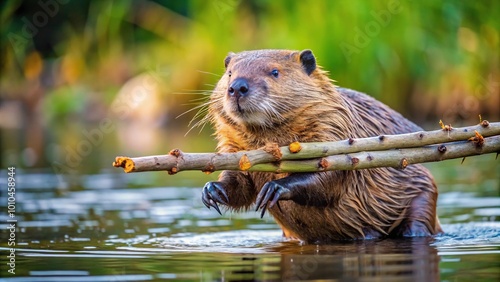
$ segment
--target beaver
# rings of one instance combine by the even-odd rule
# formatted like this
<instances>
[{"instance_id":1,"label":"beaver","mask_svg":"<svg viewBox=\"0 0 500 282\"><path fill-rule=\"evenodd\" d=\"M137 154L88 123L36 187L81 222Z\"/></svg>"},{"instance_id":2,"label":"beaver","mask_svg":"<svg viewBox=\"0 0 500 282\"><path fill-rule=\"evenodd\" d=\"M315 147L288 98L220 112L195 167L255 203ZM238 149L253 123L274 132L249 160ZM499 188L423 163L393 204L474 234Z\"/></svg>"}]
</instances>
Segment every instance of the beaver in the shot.
<instances>
[{"instance_id":1,"label":"beaver","mask_svg":"<svg viewBox=\"0 0 500 282\"><path fill-rule=\"evenodd\" d=\"M218 152L233 152L258 149L270 144L285 146L293 142L322 142L413 132L423 130L384 104L365 94L348 89L337 87L327 74L316 62L316 58L310 50L297 51L283 50L256 50L229 54L224 60L225 72L210 96L207 118L214 125ZM325 243L340 240L367 239L395 237L429 236L442 232L436 213L437 188L430 172L421 165L410 165L403 170L392 168L380 168L346 171L331 171L308 173L281 173L234 171L223 171L217 181L208 182L202 190L202 201L208 208L213 207L220 213L219 204L235 211L247 210L256 202L256 210L268 210L282 230L285 237L298 239L308 243Z\"/></svg>"}]
</instances>

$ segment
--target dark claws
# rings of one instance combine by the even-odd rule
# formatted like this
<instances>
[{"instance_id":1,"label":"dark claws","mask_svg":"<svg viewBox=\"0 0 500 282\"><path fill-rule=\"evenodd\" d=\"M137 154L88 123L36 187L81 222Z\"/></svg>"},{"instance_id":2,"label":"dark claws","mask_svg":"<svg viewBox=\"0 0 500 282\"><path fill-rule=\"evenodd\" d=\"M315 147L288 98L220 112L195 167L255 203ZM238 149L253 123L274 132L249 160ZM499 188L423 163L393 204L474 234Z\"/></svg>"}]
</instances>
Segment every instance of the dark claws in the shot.
<instances>
[{"instance_id":1,"label":"dark claws","mask_svg":"<svg viewBox=\"0 0 500 282\"><path fill-rule=\"evenodd\" d=\"M217 203L223 204L224 205L228 205L229 200L227 195L221 183L219 182L207 182L203 188L202 197L202 202L209 210L211 206L221 215L222 215ZM220 196L222 194L223 198Z\"/></svg>"},{"instance_id":2,"label":"dark claws","mask_svg":"<svg viewBox=\"0 0 500 282\"><path fill-rule=\"evenodd\" d=\"M279 202L277 202L277 206L280 212L283 213L283 212L280 206Z\"/></svg>"},{"instance_id":3,"label":"dark claws","mask_svg":"<svg viewBox=\"0 0 500 282\"><path fill-rule=\"evenodd\" d=\"M211 206L212 207L221 215L222 215L218 206L216 202L211 199L210 200L204 192L202 195L202 201L205 206L206 206L209 210Z\"/></svg>"},{"instance_id":4,"label":"dark claws","mask_svg":"<svg viewBox=\"0 0 500 282\"><path fill-rule=\"evenodd\" d=\"M276 192L269 206L269 208L271 208L276 204L277 204L280 197L282 193L281 191L283 188L280 189L280 190Z\"/></svg>"},{"instance_id":5,"label":"dark claws","mask_svg":"<svg viewBox=\"0 0 500 282\"><path fill-rule=\"evenodd\" d=\"M262 188L257 197L256 202L256 210L254 211L258 211L261 207L262 208L267 204L267 200L263 200L263 197L269 198L270 196L269 194L268 196L269 185L270 187L269 183L266 183Z\"/></svg>"},{"instance_id":6,"label":"dark claws","mask_svg":"<svg viewBox=\"0 0 500 282\"><path fill-rule=\"evenodd\" d=\"M265 184L262 188L257 197L256 202L256 211L262 208L261 219L264 215L266 209L271 208L276 204L281 213L281 208L278 201L281 200L286 200L290 199L291 194L290 190L275 182L272 181Z\"/></svg>"},{"instance_id":7,"label":"dark claws","mask_svg":"<svg viewBox=\"0 0 500 282\"><path fill-rule=\"evenodd\" d=\"M267 203L263 205L265 206L263 207L261 213L260 218L263 218L264 215L266 210Z\"/></svg>"},{"instance_id":8,"label":"dark claws","mask_svg":"<svg viewBox=\"0 0 500 282\"><path fill-rule=\"evenodd\" d=\"M222 214L217 204L218 203L213 202L213 206L215 210L220 214L218 215L222 215Z\"/></svg>"}]
</instances>

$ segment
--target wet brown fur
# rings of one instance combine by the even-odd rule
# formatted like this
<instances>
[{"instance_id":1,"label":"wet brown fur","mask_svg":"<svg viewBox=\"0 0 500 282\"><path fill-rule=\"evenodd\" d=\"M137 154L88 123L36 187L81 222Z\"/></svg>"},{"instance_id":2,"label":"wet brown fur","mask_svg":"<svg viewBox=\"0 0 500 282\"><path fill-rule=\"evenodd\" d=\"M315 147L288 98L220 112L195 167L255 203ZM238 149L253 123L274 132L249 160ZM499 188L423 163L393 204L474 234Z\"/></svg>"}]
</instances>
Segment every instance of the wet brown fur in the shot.
<instances>
[{"instance_id":1,"label":"wet brown fur","mask_svg":"<svg viewBox=\"0 0 500 282\"><path fill-rule=\"evenodd\" d=\"M208 117L215 126L215 134L218 140L218 152L225 152L258 149L270 143L277 143L282 147L295 141L306 142L331 141L375 136L383 134L398 134L418 131L422 129L387 106L363 93L336 87L321 68L317 67L308 75L300 52L283 50L257 50L228 55L226 71L218 83L211 97ZM334 171L305 174L307 186L299 200L283 200L279 202L281 210L276 206L268 210L283 229L285 236L296 238L309 242L326 242L334 240L410 236L426 236L435 234L442 231L436 216L437 188L429 171L421 165L410 165L405 169L381 168L350 171ZM265 183L291 175L259 172L224 171L218 180L223 184L229 200L229 208L233 210L247 209L255 203L256 197ZM228 97L227 92L230 83L241 76L249 81L250 91L248 97L240 101L244 112L238 113L235 102ZM280 72L277 78L269 74L274 68Z\"/></svg>"}]
</instances>

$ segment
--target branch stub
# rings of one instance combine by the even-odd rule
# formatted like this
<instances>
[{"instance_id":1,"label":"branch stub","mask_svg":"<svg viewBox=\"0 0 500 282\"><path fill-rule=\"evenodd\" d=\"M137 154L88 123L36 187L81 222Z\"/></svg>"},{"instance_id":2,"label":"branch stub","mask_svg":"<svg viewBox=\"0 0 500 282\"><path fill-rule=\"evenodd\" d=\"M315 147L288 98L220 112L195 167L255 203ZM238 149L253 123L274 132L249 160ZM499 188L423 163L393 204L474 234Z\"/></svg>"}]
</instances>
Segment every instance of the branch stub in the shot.
<instances>
[{"instance_id":1,"label":"branch stub","mask_svg":"<svg viewBox=\"0 0 500 282\"><path fill-rule=\"evenodd\" d=\"M406 158L403 158L400 162L400 167L401 169L405 169L408 165L408 162Z\"/></svg>"},{"instance_id":2,"label":"branch stub","mask_svg":"<svg viewBox=\"0 0 500 282\"><path fill-rule=\"evenodd\" d=\"M245 154L240 158L239 162L239 166L242 171L245 171L251 168L252 165L247 155Z\"/></svg>"},{"instance_id":3,"label":"branch stub","mask_svg":"<svg viewBox=\"0 0 500 282\"><path fill-rule=\"evenodd\" d=\"M292 153L297 153L301 151L302 147L300 143L296 141L296 142L291 143L289 146L289 151Z\"/></svg>"},{"instance_id":4,"label":"branch stub","mask_svg":"<svg viewBox=\"0 0 500 282\"><path fill-rule=\"evenodd\" d=\"M113 161L113 166L116 167L122 167L124 170L124 172L129 173L135 170L135 165L134 161L131 158L122 156L118 156L120 157L116 157L114 163Z\"/></svg>"},{"instance_id":5,"label":"branch stub","mask_svg":"<svg viewBox=\"0 0 500 282\"><path fill-rule=\"evenodd\" d=\"M442 145L439 145L438 150L440 153L445 153L447 150L446 146L444 144L440 144Z\"/></svg>"},{"instance_id":6,"label":"branch stub","mask_svg":"<svg viewBox=\"0 0 500 282\"><path fill-rule=\"evenodd\" d=\"M328 168L329 164L328 160L325 158L321 158L321 159L318 164L319 168L323 170L327 168Z\"/></svg>"},{"instance_id":7,"label":"branch stub","mask_svg":"<svg viewBox=\"0 0 500 282\"><path fill-rule=\"evenodd\" d=\"M174 156L178 158L178 157L182 155L182 151L179 149L174 149L170 151L169 154Z\"/></svg>"},{"instance_id":8,"label":"branch stub","mask_svg":"<svg viewBox=\"0 0 500 282\"><path fill-rule=\"evenodd\" d=\"M267 144L263 149L264 151L272 155L275 159L277 161L281 160L282 156L282 154L279 145L276 143L270 143L272 144Z\"/></svg>"}]
</instances>

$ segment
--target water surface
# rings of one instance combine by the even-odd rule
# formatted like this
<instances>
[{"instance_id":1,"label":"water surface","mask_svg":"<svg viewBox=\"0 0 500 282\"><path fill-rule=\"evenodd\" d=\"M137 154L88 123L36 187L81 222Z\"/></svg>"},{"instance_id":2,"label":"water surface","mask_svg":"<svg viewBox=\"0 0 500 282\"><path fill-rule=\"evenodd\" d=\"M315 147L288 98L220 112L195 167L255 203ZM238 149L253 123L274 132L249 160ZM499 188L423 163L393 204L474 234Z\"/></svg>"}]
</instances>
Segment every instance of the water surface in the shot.
<instances>
[{"instance_id":1,"label":"water surface","mask_svg":"<svg viewBox=\"0 0 500 282\"><path fill-rule=\"evenodd\" d=\"M16 275L9 274L4 262L0 274L7 281L139 281L162 280L206 281L299 280L334 279L346 281L497 281L500 276L500 163L493 154L468 159L462 166L458 160L428 165L436 178L440 191L438 210L446 234L430 238L399 239L344 242L321 246L284 240L278 227L268 215L261 220L257 212L232 213L227 211L221 216L203 206L200 197L201 189L190 187L149 186L146 176L154 173L124 175L119 170L80 176L80 188L63 188L58 177L50 172L18 171L16 201ZM3 263L8 254L6 213L1 213L2 225L0 250ZM2 209L6 211L7 197L4 192L1 199ZM1 171L0 183L6 183L7 171ZM216 176L207 176L208 181Z\"/></svg>"}]
</instances>

